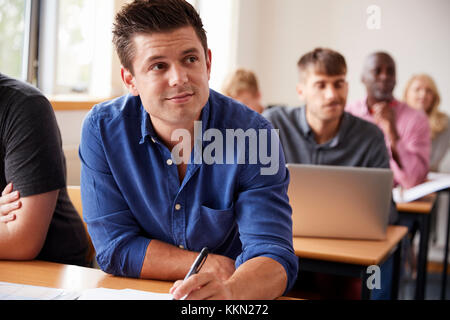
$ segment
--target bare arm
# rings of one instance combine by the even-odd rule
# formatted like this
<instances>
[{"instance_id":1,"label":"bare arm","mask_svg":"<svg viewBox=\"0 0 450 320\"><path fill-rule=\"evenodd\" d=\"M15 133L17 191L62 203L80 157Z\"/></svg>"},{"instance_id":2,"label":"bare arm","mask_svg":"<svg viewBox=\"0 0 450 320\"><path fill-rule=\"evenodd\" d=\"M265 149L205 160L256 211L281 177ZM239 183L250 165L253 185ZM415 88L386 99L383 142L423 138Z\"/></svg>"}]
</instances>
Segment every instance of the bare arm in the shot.
<instances>
[{"instance_id":1,"label":"bare arm","mask_svg":"<svg viewBox=\"0 0 450 320\"><path fill-rule=\"evenodd\" d=\"M59 190L46 193L20 198L21 207L14 211L15 219L6 223L0 223L0 259L21 260L29 260L33 259L38 255L44 244L51 219L55 208Z\"/></svg>"},{"instance_id":2,"label":"bare arm","mask_svg":"<svg viewBox=\"0 0 450 320\"><path fill-rule=\"evenodd\" d=\"M152 240L147 248L147 251L141 271L141 278L146 278L166 280L176 280L183 279L199 253L185 250L158 240ZM228 279L235 271L235 264L234 260L224 256L214 254L210 254L200 272L213 272L222 280Z\"/></svg>"}]
</instances>

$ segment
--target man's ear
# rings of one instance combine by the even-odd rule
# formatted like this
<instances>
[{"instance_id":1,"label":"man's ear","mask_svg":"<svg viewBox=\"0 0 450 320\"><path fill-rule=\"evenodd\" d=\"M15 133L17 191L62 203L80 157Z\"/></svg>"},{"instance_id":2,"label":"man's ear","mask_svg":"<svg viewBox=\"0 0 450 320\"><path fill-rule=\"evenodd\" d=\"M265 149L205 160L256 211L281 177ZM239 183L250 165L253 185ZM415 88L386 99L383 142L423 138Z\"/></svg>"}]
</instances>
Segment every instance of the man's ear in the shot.
<instances>
[{"instance_id":1,"label":"man's ear","mask_svg":"<svg viewBox=\"0 0 450 320\"><path fill-rule=\"evenodd\" d=\"M296 90L299 98L301 101L305 101L304 96L304 88L305 84L301 81L299 81L296 86Z\"/></svg>"},{"instance_id":2,"label":"man's ear","mask_svg":"<svg viewBox=\"0 0 450 320\"><path fill-rule=\"evenodd\" d=\"M207 50L206 61L208 77L208 80L210 80L211 67L212 55L211 50L209 49Z\"/></svg>"},{"instance_id":3,"label":"man's ear","mask_svg":"<svg viewBox=\"0 0 450 320\"><path fill-rule=\"evenodd\" d=\"M363 84L366 84L366 77L364 71L361 75L361 78L360 79Z\"/></svg>"},{"instance_id":4,"label":"man's ear","mask_svg":"<svg viewBox=\"0 0 450 320\"><path fill-rule=\"evenodd\" d=\"M121 76L124 83L127 88L132 95L137 96L139 95L135 82L135 78L131 72L127 69L122 66L121 67Z\"/></svg>"}]
</instances>

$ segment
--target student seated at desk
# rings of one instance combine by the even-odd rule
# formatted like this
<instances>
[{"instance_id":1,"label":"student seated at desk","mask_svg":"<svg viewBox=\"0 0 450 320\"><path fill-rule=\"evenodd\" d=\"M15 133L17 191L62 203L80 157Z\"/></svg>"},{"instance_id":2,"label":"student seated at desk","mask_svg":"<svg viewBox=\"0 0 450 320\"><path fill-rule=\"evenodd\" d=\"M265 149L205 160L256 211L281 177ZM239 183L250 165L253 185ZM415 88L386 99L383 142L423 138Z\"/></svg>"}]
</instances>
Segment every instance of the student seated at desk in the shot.
<instances>
[{"instance_id":1,"label":"student seated at desk","mask_svg":"<svg viewBox=\"0 0 450 320\"><path fill-rule=\"evenodd\" d=\"M86 232L80 217L69 200L66 189L66 169L60 134L52 107L47 99L36 89L29 85L0 74L0 98L1 162L0 187L3 191L0 200L0 260L27 260L36 259L84 266L90 264L87 260L89 244Z\"/></svg>"},{"instance_id":2,"label":"student seated at desk","mask_svg":"<svg viewBox=\"0 0 450 320\"><path fill-rule=\"evenodd\" d=\"M404 100L408 105L417 110L420 110L426 113L430 127L431 135L430 171L437 172L443 159L450 149L450 119L447 114L444 113L439 110L440 100L440 95L434 80L428 74L418 74L412 76L405 87L404 96Z\"/></svg>"},{"instance_id":3,"label":"student seated at desk","mask_svg":"<svg viewBox=\"0 0 450 320\"><path fill-rule=\"evenodd\" d=\"M430 128L431 134L430 172L439 172L442 161L450 149L450 121L449 116L439 110L440 100L440 95L436 84L432 77L426 74L416 74L411 77L407 83L404 92L404 102L413 108L424 112L427 116ZM436 215L431 215L431 233L435 235L437 231L437 222ZM410 253L412 257L411 262L412 262L413 276L415 273L415 265L414 248L412 245ZM412 228L410 238L412 243L416 229ZM441 193L437 196L441 197Z\"/></svg>"},{"instance_id":4,"label":"student seated at desk","mask_svg":"<svg viewBox=\"0 0 450 320\"><path fill-rule=\"evenodd\" d=\"M348 84L346 80L347 68L345 58L339 53L330 49L317 48L301 57L298 63L299 79L297 90L300 99L304 101L305 105L299 108L273 107L262 114L279 130L280 139L286 156L287 163L292 163L380 168L389 168L389 158L382 131L375 125L352 115L344 111L348 90ZM326 283L334 278L336 287L360 287L361 284L347 279L343 281L338 277L331 277L320 276L321 283ZM354 289L341 292L337 295L325 296L331 298L356 298L360 294L360 289L353 295L347 292L353 293ZM390 224L396 223L397 215L395 205L391 201ZM301 282L302 273L298 277Z\"/></svg>"},{"instance_id":5,"label":"student seated at desk","mask_svg":"<svg viewBox=\"0 0 450 320\"><path fill-rule=\"evenodd\" d=\"M98 264L106 272L123 276L169 280L183 280L202 247L207 247L211 253L200 272L183 281L176 282L171 292L177 300L187 295L187 299L272 299L278 297L291 288L295 281L299 263L293 249L291 210L287 195L289 176L277 135L268 121L245 106L210 89L208 84L211 68L211 56L202 22L196 10L185 0L147 0L128 3L115 18L114 43L122 64L121 76L130 94L95 106L84 120L80 147L81 169L81 191L84 217L96 250ZM195 137L194 128L220 136L231 130L250 130L261 136L260 132L265 132L271 148L277 168L266 175L261 173L269 169L259 161L253 164L238 160L248 149L248 145L227 156L226 165L219 155L216 160L204 156L211 144ZM198 152L200 142L206 152ZM223 148L224 144L215 143L216 148Z\"/></svg>"},{"instance_id":6,"label":"student seated at desk","mask_svg":"<svg viewBox=\"0 0 450 320\"><path fill-rule=\"evenodd\" d=\"M264 108L261 104L261 95L256 75L252 71L242 68L237 69L228 76L223 85L223 89L222 90L224 94L234 99L239 101L253 110L259 113L263 113Z\"/></svg>"},{"instance_id":7,"label":"student seated at desk","mask_svg":"<svg viewBox=\"0 0 450 320\"><path fill-rule=\"evenodd\" d=\"M410 188L425 181L429 169L430 155L430 130L427 118L423 111L414 109L406 104L395 99L393 93L396 83L396 66L393 58L387 52L376 52L369 55L365 61L362 74L362 81L367 91L367 96L361 100L348 104L346 110L354 115L376 124L383 131L390 156L390 166L394 174L394 183L406 188Z\"/></svg>"}]
</instances>

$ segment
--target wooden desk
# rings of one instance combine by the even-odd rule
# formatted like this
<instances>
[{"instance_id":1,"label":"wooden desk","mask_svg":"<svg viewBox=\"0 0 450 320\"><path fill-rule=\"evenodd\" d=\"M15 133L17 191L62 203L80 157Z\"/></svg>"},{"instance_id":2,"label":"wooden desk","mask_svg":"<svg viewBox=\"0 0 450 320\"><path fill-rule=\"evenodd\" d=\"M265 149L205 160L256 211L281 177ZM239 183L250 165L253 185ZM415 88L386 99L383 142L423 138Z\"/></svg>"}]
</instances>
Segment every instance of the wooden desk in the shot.
<instances>
[{"instance_id":1,"label":"wooden desk","mask_svg":"<svg viewBox=\"0 0 450 320\"><path fill-rule=\"evenodd\" d=\"M437 194L433 193L421 199L407 203L398 203L397 208L400 218L412 222L416 221L418 224L420 235L417 269L417 276L415 294L415 300L423 300L425 295L427 271L427 265L428 249L430 229L430 224L431 214L435 214Z\"/></svg>"},{"instance_id":2,"label":"wooden desk","mask_svg":"<svg viewBox=\"0 0 450 320\"><path fill-rule=\"evenodd\" d=\"M392 294L393 299L397 299L398 291L401 241L407 233L407 228L402 226L388 226L386 240L381 241L363 240L330 239L322 238L294 237L293 244L295 253L300 259L299 269L304 271L321 272L362 278L361 299L370 299L370 291L366 284L369 274L367 274L367 267L373 265L380 265L395 253L394 258L394 270Z\"/></svg>"},{"instance_id":3,"label":"wooden desk","mask_svg":"<svg viewBox=\"0 0 450 320\"><path fill-rule=\"evenodd\" d=\"M132 289L160 293L168 293L174 282L167 281L149 280L129 278L112 276L98 269L88 268L41 261L0 261L0 281L21 284L64 289L72 291L80 291L100 287L112 289ZM278 297L277 300L300 300L295 298L285 297Z\"/></svg>"},{"instance_id":4,"label":"wooden desk","mask_svg":"<svg viewBox=\"0 0 450 320\"><path fill-rule=\"evenodd\" d=\"M131 289L161 293L168 293L173 283L164 281L136 279L112 276L98 269L89 268L39 261L27 261L23 262L9 261L0 261L0 281L37 286L42 286L77 291L94 288L101 287L113 289Z\"/></svg>"},{"instance_id":5,"label":"wooden desk","mask_svg":"<svg viewBox=\"0 0 450 320\"><path fill-rule=\"evenodd\" d=\"M433 193L415 201L404 203L398 203L396 204L397 208L398 211L405 212L411 212L421 214L429 214L431 211L435 203L437 198L437 194Z\"/></svg>"}]
</instances>

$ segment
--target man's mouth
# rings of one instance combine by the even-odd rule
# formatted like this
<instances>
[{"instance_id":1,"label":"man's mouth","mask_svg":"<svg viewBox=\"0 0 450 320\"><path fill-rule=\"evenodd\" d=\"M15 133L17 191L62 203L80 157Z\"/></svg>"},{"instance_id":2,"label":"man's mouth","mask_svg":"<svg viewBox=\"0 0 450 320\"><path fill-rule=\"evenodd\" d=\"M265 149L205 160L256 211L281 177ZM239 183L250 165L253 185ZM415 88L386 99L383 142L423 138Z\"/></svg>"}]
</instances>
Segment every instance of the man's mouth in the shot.
<instances>
[{"instance_id":1,"label":"man's mouth","mask_svg":"<svg viewBox=\"0 0 450 320\"><path fill-rule=\"evenodd\" d=\"M324 106L326 107L335 108L341 106L341 102L334 102L330 103Z\"/></svg>"},{"instance_id":2,"label":"man's mouth","mask_svg":"<svg viewBox=\"0 0 450 320\"><path fill-rule=\"evenodd\" d=\"M168 100L172 102L179 103L184 103L190 100L190 99L194 94L195 93L186 92L184 93L176 94L176 95L166 98L166 100Z\"/></svg>"}]
</instances>

